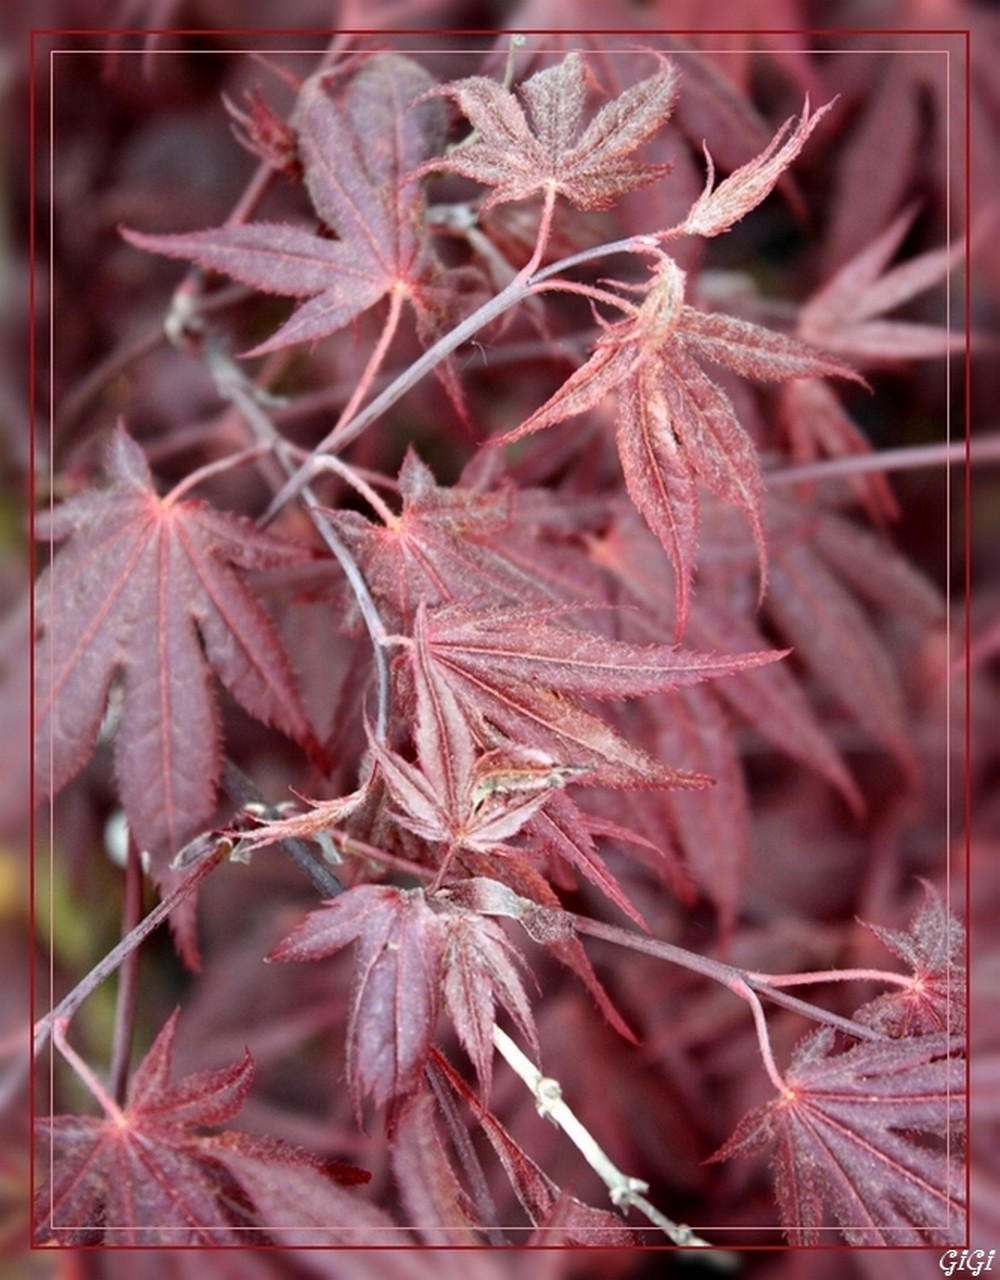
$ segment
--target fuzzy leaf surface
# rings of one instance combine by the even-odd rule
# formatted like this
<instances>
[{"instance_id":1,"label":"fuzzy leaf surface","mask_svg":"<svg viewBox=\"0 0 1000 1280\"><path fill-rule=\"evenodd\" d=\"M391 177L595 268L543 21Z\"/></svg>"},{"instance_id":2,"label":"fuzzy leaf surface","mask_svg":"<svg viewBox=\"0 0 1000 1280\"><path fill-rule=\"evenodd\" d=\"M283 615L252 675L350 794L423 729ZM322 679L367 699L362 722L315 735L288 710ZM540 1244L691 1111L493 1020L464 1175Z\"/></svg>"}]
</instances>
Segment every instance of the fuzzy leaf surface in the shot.
<instances>
[{"instance_id":1,"label":"fuzzy leaf surface","mask_svg":"<svg viewBox=\"0 0 1000 1280\"><path fill-rule=\"evenodd\" d=\"M854 1017L894 1037L947 1032L960 1036L965 1032L967 987L963 957L965 934L960 922L949 913L943 900L933 887L925 883L925 899L904 932L868 925L890 952L905 963L913 974L912 987L892 989L865 1005Z\"/></svg>"},{"instance_id":2,"label":"fuzzy leaf surface","mask_svg":"<svg viewBox=\"0 0 1000 1280\"><path fill-rule=\"evenodd\" d=\"M483 205L485 210L500 202L522 200L552 188L581 210L609 209L619 196L667 173L670 166L641 164L631 154L660 128L671 112L676 94L676 71L664 59L658 72L628 89L603 107L581 133L586 94L587 67L581 55L573 52L555 66L538 72L520 86L519 98L491 79L475 76L443 85L439 92L454 100L475 129L474 139L428 164L426 168L461 174L493 188Z\"/></svg>"},{"instance_id":3,"label":"fuzzy leaf surface","mask_svg":"<svg viewBox=\"0 0 1000 1280\"><path fill-rule=\"evenodd\" d=\"M701 360L729 368L745 377L766 381L829 376L857 377L847 365L790 337L720 314L707 314L684 303L685 275L670 258L663 258L644 301L629 319L607 326L590 357L543 406L501 441L511 442L596 407L613 391L618 401L617 447L629 496L670 557L676 572L677 635L687 624L699 527L699 483L724 501L740 506L750 522L762 570L766 575L766 551L762 517L763 483L756 449L739 422L729 396L701 369Z\"/></svg>"},{"instance_id":4,"label":"fuzzy leaf surface","mask_svg":"<svg viewBox=\"0 0 1000 1280\"><path fill-rule=\"evenodd\" d=\"M349 1166L327 1169L317 1160L280 1141L229 1131L203 1135L201 1127L219 1125L237 1114L251 1086L255 1067L249 1052L229 1067L200 1071L173 1083L170 1079L176 1012L167 1022L133 1076L121 1124L112 1117L57 1116L37 1126L51 1153L50 1175L36 1193L35 1210L39 1242L56 1240L63 1244L92 1242L95 1233L111 1245L138 1246L238 1244L242 1228L257 1225L267 1228L269 1212L275 1210L267 1185L293 1179L306 1193L297 1205L300 1213L329 1223L337 1208L346 1216L348 1207L330 1181L331 1171L341 1183L367 1182L367 1173ZM241 1190L244 1204L237 1208L233 1188Z\"/></svg>"},{"instance_id":5,"label":"fuzzy leaf surface","mask_svg":"<svg viewBox=\"0 0 1000 1280\"><path fill-rule=\"evenodd\" d=\"M835 1032L825 1027L801 1040L786 1076L787 1094L746 1117L729 1140L711 1159L720 1160L768 1149L771 1154L782 1221L789 1239L798 1244L819 1244L827 1206L850 1244L864 1246L956 1243L964 1237L963 1173L954 1151L965 1116L965 1063L950 1055L954 1044L944 1035L928 1035L884 1042L862 1042L843 1052L833 1053ZM920 1135L951 1139L947 1145L920 1141Z\"/></svg>"},{"instance_id":6,"label":"fuzzy leaf surface","mask_svg":"<svg viewBox=\"0 0 1000 1280\"><path fill-rule=\"evenodd\" d=\"M412 302L422 323L430 323L435 306L434 280L438 269L423 231L423 203L418 189L404 177L435 149L440 130L439 105L427 100L412 104L433 85L427 72L402 55L381 54L366 62L338 101L330 96L323 75L310 78L302 87L293 120L308 193L323 226L337 234L337 240L288 223L258 223L171 235L148 235L124 229L122 235L137 248L191 261L268 293L307 299L272 337L247 354L258 355L304 341L313 342L342 328L396 289Z\"/></svg>"},{"instance_id":7,"label":"fuzzy leaf surface","mask_svg":"<svg viewBox=\"0 0 1000 1280\"><path fill-rule=\"evenodd\" d=\"M382 885L357 885L313 913L273 950L268 959L286 961L316 960L332 956L348 945L357 944L347 1035L347 1073L356 1109L369 1094L379 1107L411 1091L418 1082L429 1051L439 1006L443 937L438 918L427 904L422 890L404 890Z\"/></svg>"},{"instance_id":8,"label":"fuzzy leaf surface","mask_svg":"<svg viewBox=\"0 0 1000 1280\"><path fill-rule=\"evenodd\" d=\"M582 780L599 785L623 786L650 785L705 786L704 778L667 769L630 744L608 725L566 695L620 698L685 685L773 661L782 655L776 651L727 657L696 654L666 646L636 646L554 626L534 611L516 610L480 615L455 607L428 615L425 641L432 660L460 697L512 738L551 753L557 762L580 769Z\"/></svg>"},{"instance_id":9,"label":"fuzzy leaf surface","mask_svg":"<svg viewBox=\"0 0 1000 1280\"><path fill-rule=\"evenodd\" d=\"M41 634L36 655L35 718L38 794L52 795L85 765L96 740L113 681L120 676L123 691L121 718L115 737L115 757L123 804L140 848L177 851L212 815L220 766L219 734L209 676L212 670L253 717L276 726L316 755L320 754L284 648L271 621L245 585L241 570L302 562L303 550L259 532L250 522L216 511L196 499L169 503L158 497L140 447L120 427L111 444L109 489L72 500L56 511L52 531L55 537L71 536L36 587Z\"/></svg>"}]
</instances>

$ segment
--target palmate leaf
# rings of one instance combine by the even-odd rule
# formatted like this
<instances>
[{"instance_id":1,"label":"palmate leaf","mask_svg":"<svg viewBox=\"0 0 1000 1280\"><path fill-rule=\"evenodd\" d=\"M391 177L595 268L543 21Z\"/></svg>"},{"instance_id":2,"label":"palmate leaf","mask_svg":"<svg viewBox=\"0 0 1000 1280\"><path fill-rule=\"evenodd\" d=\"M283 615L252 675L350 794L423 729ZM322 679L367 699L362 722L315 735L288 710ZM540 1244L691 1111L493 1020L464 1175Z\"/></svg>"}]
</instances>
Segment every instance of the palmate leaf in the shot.
<instances>
[{"instance_id":1,"label":"palmate leaf","mask_svg":"<svg viewBox=\"0 0 1000 1280\"><path fill-rule=\"evenodd\" d=\"M958 1036L965 1032L967 988L965 967L962 962L965 934L961 925L948 911L940 896L929 883L924 882L924 900L905 932L869 925L890 952L902 960L912 970L912 985L890 990L864 1006L854 1015L856 1019L894 1037L949 1031Z\"/></svg>"},{"instance_id":2,"label":"palmate leaf","mask_svg":"<svg viewBox=\"0 0 1000 1280\"><path fill-rule=\"evenodd\" d=\"M758 381L828 376L858 377L846 364L789 337L725 315L704 313L684 302L685 273L664 255L641 307L629 319L608 325L590 357L549 400L500 442L511 442L598 406L612 392L617 394L618 415L616 441L628 495L673 561L676 583L676 635L680 638L688 619L699 526L699 484L715 496L740 507L750 522L763 574L766 575L766 547L762 517L763 483L756 449L739 422L729 396L701 369L701 361L724 366Z\"/></svg>"},{"instance_id":3,"label":"palmate leaf","mask_svg":"<svg viewBox=\"0 0 1000 1280\"><path fill-rule=\"evenodd\" d=\"M209 676L211 668L251 716L278 727L321 759L286 653L270 620L244 584L240 570L302 562L303 549L259 532L247 521L214 510L200 500L164 501L157 496L143 453L120 426L112 440L109 468L111 488L70 501L54 512L52 536L71 535L36 587L38 629L35 678L36 784L40 798L52 794L84 766L95 743L115 677L122 683L121 718L115 736L115 760L123 806L138 844L156 854L177 851L212 815L220 766L219 735Z\"/></svg>"},{"instance_id":4,"label":"palmate leaf","mask_svg":"<svg viewBox=\"0 0 1000 1280\"><path fill-rule=\"evenodd\" d=\"M273 336L246 354L258 355L300 342L315 341L342 328L396 289L413 303L422 327L431 327L438 306L437 277L440 271L425 233L421 192L406 175L436 148L442 126L440 104L426 99L413 103L433 85L428 73L403 55L379 54L366 61L337 102L328 94L325 75L313 77L303 85L293 119L307 189L321 222L338 236L334 239L288 223L259 223L172 235L148 235L123 228L124 238L140 249L192 261L268 293L307 299Z\"/></svg>"},{"instance_id":5,"label":"palmate leaf","mask_svg":"<svg viewBox=\"0 0 1000 1280\"><path fill-rule=\"evenodd\" d=\"M430 908L422 889L404 890L382 885L357 885L313 913L271 951L268 960L295 961L322 959L354 943L358 946L347 1026L347 1074L356 1110L369 1094L378 1107L412 1091L421 1075L430 1047L439 1007L444 937L437 914Z\"/></svg>"},{"instance_id":6,"label":"palmate leaf","mask_svg":"<svg viewBox=\"0 0 1000 1280\"><path fill-rule=\"evenodd\" d=\"M903 212L886 230L849 261L801 307L798 328L801 338L855 360L872 363L909 359L926 359L965 349L966 333L910 321L879 318L943 281L963 260L965 246L962 240L949 247L932 250L887 270L888 265L912 224L916 211L912 208Z\"/></svg>"},{"instance_id":7,"label":"palmate leaf","mask_svg":"<svg viewBox=\"0 0 1000 1280\"><path fill-rule=\"evenodd\" d=\"M858 1246L952 1244L964 1239L963 1172L956 1153L966 1105L964 1060L952 1055L955 1043L946 1035L925 1035L881 1042L862 1042L843 1052L833 1053L835 1032L824 1027L805 1038L796 1049L786 1079L787 1093L746 1117L712 1161L770 1150L783 1226L792 1243L810 1245L829 1238L823 1206L827 1206L848 1242Z\"/></svg>"},{"instance_id":8,"label":"palmate leaf","mask_svg":"<svg viewBox=\"0 0 1000 1280\"><path fill-rule=\"evenodd\" d=\"M293 1184L297 1192L295 1221L304 1229L325 1225L325 1243L341 1238L335 1227L353 1222L354 1202L334 1184L366 1182L369 1174L352 1166L328 1165L280 1141L232 1131L204 1134L200 1130L234 1118L253 1083L254 1066L249 1052L229 1067L198 1072L173 1083L170 1079L176 1012L166 1023L132 1078L127 1104L119 1117L56 1116L38 1123L39 1138L47 1141L49 1174L35 1196L36 1241L66 1244L104 1242L120 1246L217 1245L259 1240L269 1226L287 1227L289 1206L275 1191Z\"/></svg>"},{"instance_id":9,"label":"palmate leaf","mask_svg":"<svg viewBox=\"0 0 1000 1280\"><path fill-rule=\"evenodd\" d=\"M438 170L460 174L493 188L483 204L485 210L500 202L524 199L547 190L556 191L582 210L608 209L623 194L651 182L669 171L669 165L642 164L630 156L661 127L671 113L678 86L674 68L663 59L659 70L603 106L585 130L581 130L586 94L587 64L579 54L571 53L555 66L538 72L521 85L518 94L527 108L527 115L516 96L491 79L475 76L443 85L438 92L454 100L476 130L472 139L424 165L423 171Z\"/></svg>"},{"instance_id":10,"label":"palmate leaf","mask_svg":"<svg viewBox=\"0 0 1000 1280\"><path fill-rule=\"evenodd\" d=\"M550 753L556 762L580 770L580 777L592 785L706 787L708 779L668 768L625 740L616 730L566 695L572 694L595 698L621 698L694 683L775 661L783 655L778 651L722 656L694 653L661 645L640 646L611 641L596 635L554 626L538 611L520 609L479 614L457 606L428 613L425 633L427 654L461 700L513 740Z\"/></svg>"}]
</instances>

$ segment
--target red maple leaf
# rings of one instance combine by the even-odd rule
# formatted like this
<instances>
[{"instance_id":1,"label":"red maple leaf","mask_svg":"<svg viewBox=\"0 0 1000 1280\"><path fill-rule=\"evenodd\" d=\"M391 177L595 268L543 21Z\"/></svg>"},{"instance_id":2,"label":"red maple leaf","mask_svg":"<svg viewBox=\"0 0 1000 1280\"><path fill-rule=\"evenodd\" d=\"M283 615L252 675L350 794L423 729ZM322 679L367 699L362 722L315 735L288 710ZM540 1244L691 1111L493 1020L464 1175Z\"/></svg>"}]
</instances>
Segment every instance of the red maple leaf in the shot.
<instances>
[{"instance_id":1,"label":"red maple leaf","mask_svg":"<svg viewBox=\"0 0 1000 1280\"><path fill-rule=\"evenodd\" d=\"M645 165L629 157L662 126L672 110L677 90L677 71L663 58L659 70L603 106L585 130L581 131L586 95L587 64L578 53L571 53L556 66L537 72L518 88L528 114L514 95L490 78L475 76L445 84L435 91L454 99L475 130L471 138L443 156L427 162L420 171L440 170L460 174L493 188L483 204L484 211L501 202L520 200L552 190L583 210L609 209L618 197L669 172L669 164Z\"/></svg>"},{"instance_id":2,"label":"red maple leaf","mask_svg":"<svg viewBox=\"0 0 1000 1280\"><path fill-rule=\"evenodd\" d=\"M320 221L337 239L287 223L256 223L174 235L148 235L123 228L124 238L140 249L188 260L269 293L308 299L272 337L246 354L257 355L301 342L317 340L342 328L392 292L411 300L422 326L430 326L438 306L434 282L439 271L425 231L422 196L407 174L435 148L441 125L439 104L426 100L414 103L433 83L428 73L403 55L379 54L365 63L337 102L327 93L325 74L310 78L301 90L293 119L306 186Z\"/></svg>"},{"instance_id":3,"label":"red maple leaf","mask_svg":"<svg viewBox=\"0 0 1000 1280\"><path fill-rule=\"evenodd\" d=\"M964 1034L966 1018L966 974L962 959L965 937L963 927L949 912L939 894L925 881L924 901L904 932L868 925L890 951L910 967L913 985L888 991L862 1007L854 1016L858 1020L896 1037L949 1031L956 1036Z\"/></svg>"},{"instance_id":4,"label":"red maple leaf","mask_svg":"<svg viewBox=\"0 0 1000 1280\"><path fill-rule=\"evenodd\" d=\"M770 1149L781 1216L787 1236L797 1244L819 1244L827 1205L849 1244L864 1246L956 1243L964 1239L963 1175L957 1156L957 1135L965 1119L965 1063L953 1053L954 1042L945 1035L923 1035L882 1042L864 1041L841 1053L833 1053L835 1032L823 1027L802 1040L794 1053L783 1096L744 1118L733 1135L710 1159L720 1160Z\"/></svg>"},{"instance_id":5,"label":"red maple leaf","mask_svg":"<svg viewBox=\"0 0 1000 1280\"><path fill-rule=\"evenodd\" d=\"M197 1072L176 1082L170 1082L173 1040L178 1014L173 1013L133 1075L125 1108L102 1118L62 1114L37 1123L40 1137L47 1140L49 1173L35 1196L36 1241L72 1245L99 1241L122 1246L207 1245L245 1243L251 1227L255 1243L270 1226L288 1227L286 1213L291 1207L281 1188L295 1187L298 1223L306 1230L325 1225L328 1244L337 1238L336 1223L351 1223L352 1202L333 1184L367 1182L369 1174L352 1166L327 1165L284 1142L233 1131L205 1134L200 1131L235 1117L250 1088L255 1068L249 1051L230 1067Z\"/></svg>"},{"instance_id":6,"label":"red maple leaf","mask_svg":"<svg viewBox=\"0 0 1000 1280\"><path fill-rule=\"evenodd\" d=\"M618 414L616 441L628 494L669 555L676 569L677 635L687 623L699 523L699 482L715 495L742 508L749 518L763 572L766 554L761 512L763 485L756 449L740 424L728 396L701 368L700 361L723 365L750 379L777 380L833 375L857 377L846 365L792 338L725 315L704 313L684 303L685 273L664 255L644 301L638 309L621 300L630 318L607 326L590 357L541 408L501 440L511 442L596 407L610 392L617 392Z\"/></svg>"},{"instance_id":7,"label":"red maple leaf","mask_svg":"<svg viewBox=\"0 0 1000 1280\"><path fill-rule=\"evenodd\" d=\"M38 638L35 669L36 784L39 796L51 795L84 766L97 738L114 679L121 679L120 721L115 733L115 762L123 804L138 845L153 852L176 852L212 815L220 766L219 730L209 676L210 667L252 716L276 726L321 758L287 655L270 620L243 583L239 570L301 562L304 550L256 530L250 522L214 510L202 501L160 499L141 449L119 427L110 446L110 489L77 497L56 510L49 530L55 539L72 534L36 587Z\"/></svg>"},{"instance_id":8,"label":"red maple leaf","mask_svg":"<svg viewBox=\"0 0 1000 1280\"><path fill-rule=\"evenodd\" d=\"M413 1090L419 1080L430 1048L439 1006L444 940L438 917L428 904L423 889L405 890L383 885L357 885L313 913L273 949L267 959L283 961L314 960L329 957L354 942L358 946L347 1026L347 1074L356 1109L369 1094L378 1107Z\"/></svg>"},{"instance_id":9,"label":"red maple leaf","mask_svg":"<svg viewBox=\"0 0 1000 1280\"><path fill-rule=\"evenodd\" d=\"M662 645L638 646L551 624L539 611L520 609L479 614L456 605L427 615L425 636L428 655L463 703L513 740L549 753L558 763L579 770L579 778L595 785L626 786L644 785L702 787L709 781L700 775L676 772L651 758L566 694L597 698L621 698L686 685L776 661L781 651L734 655L699 654Z\"/></svg>"}]
</instances>

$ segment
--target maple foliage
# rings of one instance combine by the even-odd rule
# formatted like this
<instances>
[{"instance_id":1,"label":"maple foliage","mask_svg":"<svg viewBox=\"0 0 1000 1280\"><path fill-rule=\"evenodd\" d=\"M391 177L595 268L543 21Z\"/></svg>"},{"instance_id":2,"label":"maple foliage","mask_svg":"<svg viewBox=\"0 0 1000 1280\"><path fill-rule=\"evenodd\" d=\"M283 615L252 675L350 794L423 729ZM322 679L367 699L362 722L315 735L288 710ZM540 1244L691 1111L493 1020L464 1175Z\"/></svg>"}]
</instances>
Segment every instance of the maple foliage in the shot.
<instances>
[{"instance_id":1,"label":"maple foliage","mask_svg":"<svg viewBox=\"0 0 1000 1280\"><path fill-rule=\"evenodd\" d=\"M40 1225L39 1240L89 1244L102 1238L121 1246L234 1244L241 1239L241 1230L281 1224L284 1195L298 1202L299 1223L328 1226L327 1238L334 1240L336 1218L349 1218L352 1201L337 1190L336 1183L364 1183L370 1175L347 1165L327 1170L320 1161L282 1142L231 1130L204 1134L202 1130L232 1119L239 1111L253 1082L254 1064L249 1052L229 1067L197 1072L178 1081L170 1080L177 1016L174 1012L133 1074L127 1103L120 1113L99 1119L85 1116L55 1116L39 1124L39 1137L48 1143L50 1175L36 1193L36 1215Z\"/></svg>"},{"instance_id":2,"label":"maple foliage","mask_svg":"<svg viewBox=\"0 0 1000 1280\"><path fill-rule=\"evenodd\" d=\"M209 680L209 665L251 715L277 726L320 758L323 753L311 726L285 650L272 622L242 580L241 570L303 561L303 548L284 543L198 501L160 499L140 447L119 427L113 439L109 462L110 488L69 500L55 511L49 527L52 538L70 537L38 585L35 727L38 794L51 795L83 767L97 739L113 680L121 680L121 720L115 736L116 766L125 808L139 846L157 854L176 852L212 815L221 763L219 731Z\"/></svg>"},{"instance_id":3,"label":"maple foliage","mask_svg":"<svg viewBox=\"0 0 1000 1280\"><path fill-rule=\"evenodd\" d=\"M855 376L847 366L793 339L728 316L704 313L684 302L685 274L671 258L663 257L643 303L629 319L608 326L587 362L569 377L558 392L505 439L512 442L597 406L613 390L618 396L617 445L628 494L670 556L676 571L678 636L687 623L699 525L699 482L715 495L742 507L750 522L764 575L768 557L761 518L763 485L755 448L739 423L728 395L702 370L700 360L725 366L746 377L777 380L828 375Z\"/></svg>"},{"instance_id":4,"label":"maple foliage","mask_svg":"<svg viewBox=\"0 0 1000 1280\"><path fill-rule=\"evenodd\" d=\"M828 1206L847 1240L854 1245L908 1245L927 1240L942 1244L963 1235L962 1167L958 1151L918 1142L918 1135L942 1136L965 1123L965 1066L947 1035L924 1035L884 1044L862 1043L834 1053L834 1032L825 1027L813 1033L798 1046L786 1077L786 1092L761 1111L748 1116L713 1160L770 1149L775 1166L775 1186L786 1232L795 1243L816 1244L823 1238L824 1206Z\"/></svg>"},{"instance_id":5,"label":"maple foliage","mask_svg":"<svg viewBox=\"0 0 1000 1280\"><path fill-rule=\"evenodd\" d=\"M964 938L939 854L953 843L941 699L955 715L944 571L922 533L941 496L885 477L930 422L949 414L949 279L966 251L902 186L848 252L830 198L852 125L833 65L760 36L767 93L739 61L648 25L628 38L565 31L548 0L521 0L510 17L548 37L422 47L418 35L364 38L345 14L325 52L271 51L276 92L247 88L243 55L219 51L213 102L186 141L240 142L260 165L234 203L213 157L207 199L185 181L144 187L142 157L176 104L111 60L100 89L122 112L116 126L139 154L101 169L111 187L90 203L115 252L79 255L89 233L55 182L57 279L109 298L92 339L54 344L53 503L36 528L52 549L37 582L30 660L0 632L5 719L25 718L10 689L34 667L35 798L48 803L54 907L106 932L98 907L122 869L122 936L90 969L47 921L63 997L34 1027L76 1071L106 1113L40 1119L36 1239L47 1244L354 1246L715 1244L742 1244L954 1245L965 1233ZM138 953L153 927L186 912L182 959L202 934L204 967L183 985L185 1076L171 1079L176 1013L161 1027L160 952ZM108 1092L61 1032L74 1018L90 1053L105 1031L80 1008L112 973L118 977ZM887 952L890 969L850 967L867 948ZM157 313L148 333L131 317L140 295ZM176 292L152 255L181 260ZM134 1038L155 1036L151 1050L130 1070ZM759 1156L752 1170L715 1167L735 1156ZM144 94L169 109L145 125ZM925 898L904 924L915 875ZM106 420L112 404L143 442ZM0 809L19 784L3 770ZM145 915L144 875L160 897Z\"/></svg>"},{"instance_id":6,"label":"maple foliage","mask_svg":"<svg viewBox=\"0 0 1000 1280\"><path fill-rule=\"evenodd\" d=\"M584 211L611 208L619 196L666 174L670 166L643 164L629 157L662 126L672 109L677 90L676 70L662 58L660 70L604 105L582 133L581 124L586 98L587 66L580 54L570 53L556 66L538 72L520 85L519 94L527 108L527 115L515 96L489 78L477 76L444 85L436 91L454 100L474 127L474 134L445 156L428 162L424 170L440 169L459 174L493 188L484 202L484 210L502 201L522 200L545 191L556 191Z\"/></svg>"},{"instance_id":7,"label":"maple foliage","mask_svg":"<svg viewBox=\"0 0 1000 1280\"><path fill-rule=\"evenodd\" d=\"M341 102L330 98L323 74L303 85L292 124L305 183L321 225L318 232L290 224L257 223L182 234L154 236L123 228L124 238L141 249L190 260L266 292L307 299L275 334L247 354L256 355L332 334L391 294L411 300L424 326L432 324L438 268L426 236L419 189L407 181L407 174L433 149L438 129L434 102L412 103L431 86L426 72L411 60L390 53L368 62L351 81Z\"/></svg>"}]
</instances>

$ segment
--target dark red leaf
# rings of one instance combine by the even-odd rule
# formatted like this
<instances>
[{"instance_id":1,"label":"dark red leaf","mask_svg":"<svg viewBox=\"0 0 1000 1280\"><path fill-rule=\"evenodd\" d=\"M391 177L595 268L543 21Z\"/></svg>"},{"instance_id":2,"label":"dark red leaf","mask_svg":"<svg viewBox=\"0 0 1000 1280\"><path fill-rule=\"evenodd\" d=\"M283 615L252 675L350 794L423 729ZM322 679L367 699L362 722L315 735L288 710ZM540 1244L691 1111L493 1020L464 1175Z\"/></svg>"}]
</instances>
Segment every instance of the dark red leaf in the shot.
<instances>
[{"instance_id":1,"label":"dark red leaf","mask_svg":"<svg viewBox=\"0 0 1000 1280\"><path fill-rule=\"evenodd\" d=\"M110 464L111 489L68 502L55 513L53 534L72 536L38 584L35 731L38 795L51 795L83 767L95 743L115 677L122 681L121 719L115 734L115 759L123 804L138 845L153 852L178 851L212 816L220 764L219 732L209 678L211 669L252 716L276 726L321 757L285 651L270 620L244 584L239 570L303 561L304 550L256 530L249 522L217 511L196 500L167 502L157 497L141 449L119 428L113 440Z\"/></svg>"},{"instance_id":2,"label":"dark red leaf","mask_svg":"<svg viewBox=\"0 0 1000 1280\"><path fill-rule=\"evenodd\" d=\"M249 1234L256 1242L269 1227L332 1225L338 1214L349 1220L354 1202L334 1186L332 1179L352 1183L368 1181L365 1171L348 1166L326 1168L316 1159L282 1142L230 1131L203 1135L198 1128L229 1120L241 1109L255 1072L249 1051L231 1067L202 1071L170 1084L173 1036L178 1018L173 1014L133 1076L126 1106L119 1117L56 1116L37 1125L39 1136L47 1141L49 1173L34 1199L38 1242L91 1243L96 1238L117 1246L213 1245L238 1243ZM300 1193L293 1202L275 1199L272 1188L295 1185Z\"/></svg>"},{"instance_id":3,"label":"dark red leaf","mask_svg":"<svg viewBox=\"0 0 1000 1280\"><path fill-rule=\"evenodd\" d=\"M441 924L420 889L404 890L382 885L357 885L312 914L269 953L270 960L295 961L323 959L354 943L358 945L347 1026L347 1066L350 1088L357 1110L369 1094L379 1107L411 1091L421 1074L430 1047L438 1011L444 938Z\"/></svg>"},{"instance_id":4,"label":"dark red leaf","mask_svg":"<svg viewBox=\"0 0 1000 1280\"><path fill-rule=\"evenodd\" d=\"M392 1144L392 1165L394 1177L407 1211L407 1218L423 1245L443 1247L481 1246L484 1242L475 1220L468 1194L452 1167L434 1121L435 1099L427 1091L419 1091L408 1096L397 1109L393 1119Z\"/></svg>"},{"instance_id":5,"label":"dark red leaf","mask_svg":"<svg viewBox=\"0 0 1000 1280\"><path fill-rule=\"evenodd\" d=\"M455 905L441 915L445 939L443 964L445 1004L462 1044L475 1066L483 1097L489 1097L494 1049L492 1037L497 1001L506 1010L530 1045L537 1051L537 1042L531 1008L522 983L518 965L523 959L499 925L487 917Z\"/></svg>"},{"instance_id":6,"label":"dark red leaf","mask_svg":"<svg viewBox=\"0 0 1000 1280\"><path fill-rule=\"evenodd\" d=\"M425 234L421 193L405 176L435 149L440 132L440 104L426 100L413 103L433 85L428 73L403 55L383 53L366 60L338 101L329 95L326 75L313 76L303 85L293 119L306 186L321 222L339 236L336 240L290 224L254 223L175 235L148 235L123 228L122 235L137 248L192 261L266 292L307 299L274 335L247 354L258 355L303 341L315 341L344 327L392 291L400 291L415 305L422 327L429 328L440 305L434 287L439 270Z\"/></svg>"},{"instance_id":7,"label":"dark red leaf","mask_svg":"<svg viewBox=\"0 0 1000 1280\"><path fill-rule=\"evenodd\" d=\"M824 1027L800 1042L786 1077L787 1093L745 1118L728 1142L711 1159L719 1160L767 1149L771 1154L782 1221L789 1239L798 1244L818 1244L824 1237L824 1204L829 1208L849 1243L860 1246L951 1245L964 1239L963 1173L958 1156L958 1135L965 1118L965 1063L951 1054L952 1043L947 1036L927 1035L883 1042L862 1042L843 1052L832 1053L836 1033Z\"/></svg>"}]
</instances>

